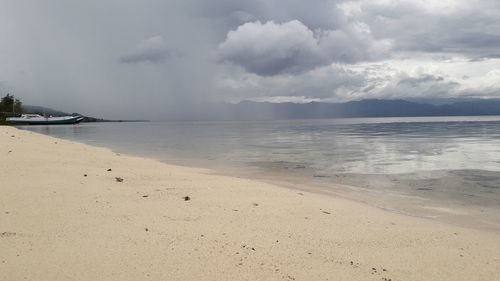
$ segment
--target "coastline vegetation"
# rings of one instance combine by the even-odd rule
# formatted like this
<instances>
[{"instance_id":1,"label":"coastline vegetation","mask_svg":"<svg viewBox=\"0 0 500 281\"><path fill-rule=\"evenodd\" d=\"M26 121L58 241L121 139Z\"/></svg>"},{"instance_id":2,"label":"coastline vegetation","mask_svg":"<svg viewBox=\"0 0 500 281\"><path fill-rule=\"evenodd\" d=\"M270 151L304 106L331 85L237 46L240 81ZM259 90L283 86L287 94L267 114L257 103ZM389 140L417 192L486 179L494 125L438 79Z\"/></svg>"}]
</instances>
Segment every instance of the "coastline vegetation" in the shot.
<instances>
[{"instance_id":1,"label":"coastline vegetation","mask_svg":"<svg viewBox=\"0 0 500 281\"><path fill-rule=\"evenodd\" d=\"M38 115L64 116L68 115L77 116L83 116L78 113L73 113L71 114L56 110L39 106L32 106L28 105L24 106L20 99L17 99L9 93L0 99L0 125L13 125L13 123L5 120L7 118L16 116L25 113L40 114ZM149 120L107 120L107 119L91 117L88 116L84 116L83 123L106 122L146 122Z\"/></svg>"},{"instance_id":2,"label":"coastline vegetation","mask_svg":"<svg viewBox=\"0 0 500 281\"><path fill-rule=\"evenodd\" d=\"M24 108L23 110L22 102L18 99L14 98L14 96L8 93L8 94L0 99L0 125L7 125L10 123L6 121L6 118L16 116L16 115L24 113Z\"/></svg>"}]
</instances>

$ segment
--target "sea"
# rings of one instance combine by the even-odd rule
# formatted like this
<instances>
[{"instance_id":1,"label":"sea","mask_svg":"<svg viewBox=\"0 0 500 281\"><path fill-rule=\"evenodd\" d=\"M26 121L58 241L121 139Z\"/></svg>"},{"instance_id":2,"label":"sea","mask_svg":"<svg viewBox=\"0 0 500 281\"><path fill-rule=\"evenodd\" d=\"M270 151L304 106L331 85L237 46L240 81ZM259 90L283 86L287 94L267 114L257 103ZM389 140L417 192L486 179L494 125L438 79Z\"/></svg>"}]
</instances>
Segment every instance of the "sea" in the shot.
<instances>
[{"instance_id":1,"label":"sea","mask_svg":"<svg viewBox=\"0 0 500 281\"><path fill-rule=\"evenodd\" d=\"M157 159L172 164L208 168L214 173L275 183L302 192L315 192L344 198L393 212L467 227L471 227L500 233L500 116L483 116L479 117L417 117L395 118L361 118L314 120L259 121L149 122L85 123L75 125L43 126L23 126L19 128L47 135L111 149L116 152Z\"/></svg>"}]
</instances>

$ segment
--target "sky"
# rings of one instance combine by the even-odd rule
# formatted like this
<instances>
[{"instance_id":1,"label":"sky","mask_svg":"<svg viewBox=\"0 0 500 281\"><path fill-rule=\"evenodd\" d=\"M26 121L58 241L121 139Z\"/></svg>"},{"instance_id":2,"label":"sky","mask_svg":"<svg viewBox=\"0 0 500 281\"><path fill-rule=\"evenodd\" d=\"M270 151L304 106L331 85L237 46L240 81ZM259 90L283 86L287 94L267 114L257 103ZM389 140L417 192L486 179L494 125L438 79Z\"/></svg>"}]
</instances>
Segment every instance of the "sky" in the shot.
<instances>
[{"instance_id":1,"label":"sky","mask_svg":"<svg viewBox=\"0 0 500 281\"><path fill-rule=\"evenodd\" d=\"M205 110L208 102L238 102L242 100L281 102L340 102L372 98L387 99L422 98L500 98L500 0L359 0L355 1L339 0L116 0L0 0L0 96L10 92L27 104L45 106L69 112L75 112L98 117L160 120L189 115L193 111Z\"/></svg>"}]
</instances>

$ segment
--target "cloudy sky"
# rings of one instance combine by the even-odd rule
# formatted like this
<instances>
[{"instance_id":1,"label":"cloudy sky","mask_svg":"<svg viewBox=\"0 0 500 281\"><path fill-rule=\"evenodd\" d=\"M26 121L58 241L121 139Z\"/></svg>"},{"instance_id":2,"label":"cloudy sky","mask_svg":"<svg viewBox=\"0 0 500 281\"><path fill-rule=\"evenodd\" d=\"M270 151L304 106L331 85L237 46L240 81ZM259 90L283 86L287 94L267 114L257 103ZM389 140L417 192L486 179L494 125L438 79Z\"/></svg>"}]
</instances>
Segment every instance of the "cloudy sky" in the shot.
<instances>
[{"instance_id":1,"label":"cloudy sky","mask_svg":"<svg viewBox=\"0 0 500 281\"><path fill-rule=\"evenodd\" d=\"M196 105L214 101L236 102L242 100L307 102L312 101L336 102L372 98L500 98L500 0L360 0L356 1L332 0L122 0L0 0L0 95L11 92L28 104L43 105L67 111L109 118L139 118L162 119L200 109Z\"/></svg>"}]
</instances>

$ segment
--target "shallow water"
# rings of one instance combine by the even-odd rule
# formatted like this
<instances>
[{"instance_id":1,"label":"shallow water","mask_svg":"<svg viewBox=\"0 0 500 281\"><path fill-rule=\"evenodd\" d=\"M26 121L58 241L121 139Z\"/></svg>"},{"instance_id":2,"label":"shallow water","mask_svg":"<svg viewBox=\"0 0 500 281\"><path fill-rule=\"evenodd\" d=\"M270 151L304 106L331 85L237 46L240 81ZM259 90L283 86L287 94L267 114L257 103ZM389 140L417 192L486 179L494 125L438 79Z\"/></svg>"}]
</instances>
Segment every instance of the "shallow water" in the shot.
<instances>
[{"instance_id":1,"label":"shallow water","mask_svg":"<svg viewBox=\"0 0 500 281\"><path fill-rule=\"evenodd\" d=\"M90 123L73 126L42 126L21 128L53 136L111 148L115 151L160 159L170 163L208 167L224 173L229 173L282 183L295 188L306 189L310 187L323 192L331 192L387 209L408 214L441 219L455 223L465 222L469 225L500 230L500 116L486 117L442 117L305 120L250 122L159 122L137 123Z\"/></svg>"}]
</instances>

